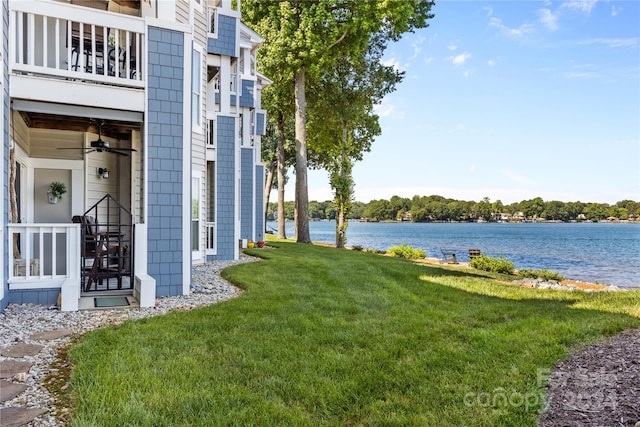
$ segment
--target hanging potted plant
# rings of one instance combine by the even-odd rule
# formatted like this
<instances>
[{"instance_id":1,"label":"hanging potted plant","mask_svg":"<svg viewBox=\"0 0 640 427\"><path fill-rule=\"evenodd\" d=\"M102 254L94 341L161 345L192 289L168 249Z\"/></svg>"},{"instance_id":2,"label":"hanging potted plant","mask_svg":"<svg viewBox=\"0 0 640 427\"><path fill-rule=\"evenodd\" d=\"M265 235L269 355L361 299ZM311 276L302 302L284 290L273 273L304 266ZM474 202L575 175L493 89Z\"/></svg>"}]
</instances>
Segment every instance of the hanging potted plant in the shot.
<instances>
[{"instance_id":1,"label":"hanging potted plant","mask_svg":"<svg viewBox=\"0 0 640 427\"><path fill-rule=\"evenodd\" d=\"M49 203L55 204L60 199L61 199L63 194L67 192L65 183L58 181L53 181L50 185L47 195L48 195Z\"/></svg>"}]
</instances>

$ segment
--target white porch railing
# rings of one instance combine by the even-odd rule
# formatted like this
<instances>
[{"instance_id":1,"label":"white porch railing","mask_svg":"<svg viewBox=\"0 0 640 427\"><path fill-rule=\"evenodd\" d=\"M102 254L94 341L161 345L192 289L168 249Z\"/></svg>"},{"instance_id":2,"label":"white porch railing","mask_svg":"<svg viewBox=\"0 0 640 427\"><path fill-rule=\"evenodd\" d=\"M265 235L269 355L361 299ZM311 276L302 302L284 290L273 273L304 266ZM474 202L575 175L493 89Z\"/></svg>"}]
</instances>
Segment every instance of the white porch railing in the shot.
<instances>
[{"instance_id":1,"label":"white porch railing","mask_svg":"<svg viewBox=\"0 0 640 427\"><path fill-rule=\"evenodd\" d=\"M206 249L207 251L211 251L215 250L216 246L216 223L214 222L207 222L206 225Z\"/></svg>"},{"instance_id":2,"label":"white porch railing","mask_svg":"<svg viewBox=\"0 0 640 427\"><path fill-rule=\"evenodd\" d=\"M9 284L23 283L34 289L59 286L66 279L80 279L80 224L9 224ZM20 259L14 257L14 244L19 247Z\"/></svg>"},{"instance_id":3,"label":"white porch railing","mask_svg":"<svg viewBox=\"0 0 640 427\"><path fill-rule=\"evenodd\" d=\"M12 72L27 73L144 88L142 65L145 61L144 55L145 19L47 0L34 0L30 1L10 0L10 60Z\"/></svg>"},{"instance_id":4,"label":"white porch railing","mask_svg":"<svg viewBox=\"0 0 640 427\"><path fill-rule=\"evenodd\" d=\"M234 73L232 73L228 76L230 76L230 92L234 95L237 91L236 89L238 85L238 75ZM219 94L220 88L220 78L216 77L214 81L214 91Z\"/></svg>"}]
</instances>

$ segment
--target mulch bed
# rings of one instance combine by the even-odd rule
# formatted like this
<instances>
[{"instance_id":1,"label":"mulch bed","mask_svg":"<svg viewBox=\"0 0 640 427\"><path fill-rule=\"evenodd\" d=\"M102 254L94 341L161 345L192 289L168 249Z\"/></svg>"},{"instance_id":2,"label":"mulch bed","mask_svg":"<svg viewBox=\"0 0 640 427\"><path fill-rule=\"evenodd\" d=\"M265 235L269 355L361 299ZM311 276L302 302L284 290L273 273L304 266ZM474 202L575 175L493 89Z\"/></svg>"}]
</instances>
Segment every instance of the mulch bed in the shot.
<instances>
[{"instance_id":1,"label":"mulch bed","mask_svg":"<svg viewBox=\"0 0 640 427\"><path fill-rule=\"evenodd\" d=\"M624 332L603 343L594 345L560 362L550 374L548 382L548 398L546 411L541 416L539 426L544 427L604 426L609 427L640 427L640 329L632 329Z\"/></svg>"}]
</instances>

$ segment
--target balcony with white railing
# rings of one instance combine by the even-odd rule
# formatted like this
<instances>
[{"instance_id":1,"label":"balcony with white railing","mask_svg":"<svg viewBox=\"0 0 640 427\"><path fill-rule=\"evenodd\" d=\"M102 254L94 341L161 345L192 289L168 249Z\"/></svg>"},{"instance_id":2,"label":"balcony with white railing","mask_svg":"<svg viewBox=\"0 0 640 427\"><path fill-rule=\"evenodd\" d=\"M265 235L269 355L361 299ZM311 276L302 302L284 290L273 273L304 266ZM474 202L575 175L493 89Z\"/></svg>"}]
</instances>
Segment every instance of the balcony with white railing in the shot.
<instances>
[{"instance_id":1,"label":"balcony with white railing","mask_svg":"<svg viewBox=\"0 0 640 427\"><path fill-rule=\"evenodd\" d=\"M13 74L45 77L135 88L144 88L143 73L142 67L145 62L145 21L141 18L52 1L42 0L31 1L10 1L10 67Z\"/></svg>"}]
</instances>

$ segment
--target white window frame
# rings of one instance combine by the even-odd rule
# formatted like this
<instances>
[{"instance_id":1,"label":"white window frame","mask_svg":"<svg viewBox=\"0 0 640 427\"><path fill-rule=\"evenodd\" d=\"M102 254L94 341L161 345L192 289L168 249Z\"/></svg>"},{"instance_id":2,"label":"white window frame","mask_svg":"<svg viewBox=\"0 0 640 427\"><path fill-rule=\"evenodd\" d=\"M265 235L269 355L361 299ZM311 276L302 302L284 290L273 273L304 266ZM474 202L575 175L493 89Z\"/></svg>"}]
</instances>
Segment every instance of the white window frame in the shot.
<instances>
[{"instance_id":1,"label":"white window frame","mask_svg":"<svg viewBox=\"0 0 640 427\"><path fill-rule=\"evenodd\" d=\"M191 218L190 222L191 226L191 242L192 260L202 260L203 247L204 243L202 234L203 214L203 181L202 172L192 172L191 205ZM194 248L193 224L194 222L198 223L196 234L197 240L197 248ZM197 212L194 212L194 203L197 199Z\"/></svg>"},{"instance_id":2,"label":"white window frame","mask_svg":"<svg viewBox=\"0 0 640 427\"><path fill-rule=\"evenodd\" d=\"M192 82L191 80L191 113L192 131L201 134L204 134L203 119L203 69L204 51L203 47L195 43L192 50L191 73ZM199 65L197 75L194 65L195 57L199 58ZM194 97L198 96L197 111L194 116ZM196 76L199 76L197 86L193 86Z\"/></svg>"},{"instance_id":3,"label":"white window frame","mask_svg":"<svg viewBox=\"0 0 640 427\"><path fill-rule=\"evenodd\" d=\"M207 31L209 37L218 38L218 29L219 25L218 18L218 9L213 7L207 8ZM213 16L214 28L212 32L211 30L212 15Z\"/></svg>"},{"instance_id":4,"label":"white window frame","mask_svg":"<svg viewBox=\"0 0 640 427\"><path fill-rule=\"evenodd\" d=\"M211 148L215 148L217 145L216 125L216 121L215 117L213 118L207 118L207 130L206 141L207 147Z\"/></svg>"}]
</instances>

